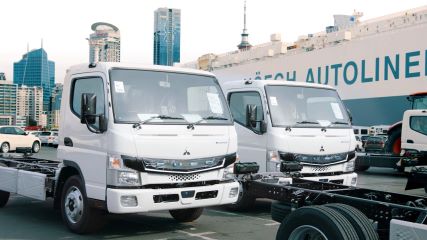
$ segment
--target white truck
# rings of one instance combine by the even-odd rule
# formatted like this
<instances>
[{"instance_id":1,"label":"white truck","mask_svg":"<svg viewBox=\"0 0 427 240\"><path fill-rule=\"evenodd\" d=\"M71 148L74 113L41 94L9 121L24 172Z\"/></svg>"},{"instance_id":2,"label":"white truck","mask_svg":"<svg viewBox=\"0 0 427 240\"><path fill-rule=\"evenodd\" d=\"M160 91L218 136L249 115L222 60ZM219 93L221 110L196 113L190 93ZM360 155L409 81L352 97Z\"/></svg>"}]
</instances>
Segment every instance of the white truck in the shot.
<instances>
[{"instance_id":1,"label":"white truck","mask_svg":"<svg viewBox=\"0 0 427 240\"><path fill-rule=\"evenodd\" d=\"M137 213L164 210L168 210L177 221L193 221L202 214L203 207L237 202L239 184L228 174L236 160L237 138L232 118L224 96L214 75L207 72L168 67L131 65L118 63L98 63L71 67L67 72L64 83L59 134L60 140L56 162L17 154L0 154L0 208L5 206L8 201L10 192L36 199L43 200L49 197L54 198L54 207L61 210L63 221L73 233L86 233L95 231L101 227L105 213Z\"/></svg>"},{"instance_id":2,"label":"white truck","mask_svg":"<svg viewBox=\"0 0 427 240\"><path fill-rule=\"evenodd\" d=\"M261 81L232 81L223 83L222 87L229 103L231 112L235 121L238 138L238 153L240 162L256 162L259 166L259 173L283 175L280 171L281 162L300 162L303 167L299 173L307 180L311 180L355 186L357 182L357 175L354 171L356 141L351 124L351 119L336 90L331 87L323 85L272 80L265 80ZM255 197L245 193L244 188L240 188L239 199L231 208L243 209L251 206L255 200ZM283 183L290 182L292 178L276 178Z\"/></svg>"}]
</instances>

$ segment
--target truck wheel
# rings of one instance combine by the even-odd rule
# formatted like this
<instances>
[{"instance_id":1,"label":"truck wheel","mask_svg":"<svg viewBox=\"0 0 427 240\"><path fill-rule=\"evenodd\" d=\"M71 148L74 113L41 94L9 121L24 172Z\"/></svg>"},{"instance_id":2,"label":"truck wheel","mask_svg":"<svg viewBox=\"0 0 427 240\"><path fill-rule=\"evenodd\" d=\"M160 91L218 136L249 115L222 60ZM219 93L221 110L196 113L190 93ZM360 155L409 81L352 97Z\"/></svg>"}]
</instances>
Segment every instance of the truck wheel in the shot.
<instances>
[{"instance_id":1,"label":"truck wheel","mask_svg":"<svg viewBox=\"0 0 427 240\"><path fill-rule=\"evenodd\" d=\"M276 240L294 240L317 239L349 240L358 239L358 236L354 228L348 220L336 210L322 206L311 206L300 208L292 212L281 224L276 236Z\"/></svg>"},{"instance_id":2,"label":"truck wheel","mask_svg":"<svg viewBox=\"0 0 427 240\"><path fill-rule=\"evenodd\" d=\"M3 208L7 203L9 199L10 195L10 193L5 191L1 191L0 189L0 208ZM0 162L0 166L5 167L7 167L7 165L4 165L6 164Z\"/></svg>"},{"instance_id":3,"label":"truck wheel","mask_svg":"<svg viewBox=\"0 0 427 240\"><path fill-rule=\"evenodd\" d=\"M390 135L387 141L386 148L386 152L392 153L395 155L400 155L401 149L401 127L400 129L393 131Z\"/></svg>"},{"instance_id":4,"label":"truck wheel","mask_svg":"<svg viewBox=\"0 0 427 240\"><path fill-rule=\"evenodd\" d=\"M290 204L288 204L280 202L273 202L271 205L271 216L272 220L276 221L281 223L292 211Z\"/></svg>"},{"instance_id":5,"label":"truck wheel","mask_svg":"<svg viewBox=\"0 0 427 240\"><path fill-rule=\"evenodd\" d=\"M62 218L67 227L73 232L80 234L91 233L95 232L100 229L104 225L105 221L105 217L102 211L95 209L90 208L82 181L79 176L74 175L69 178L65 183L63 189L61 197L61 210Z\"/></svg>"},{"instance_id":6,"label":"truck wheel","mask_svg":"<svg viewBox=\"0 0 427 240\"><path fill-rule=\"evenodd\" d=\"M37 141L35 141L32 146L32 152L34 153L38 153L40 150L40 143Z\"/></svg>"},{"instance_id":7,"label":"truck wheel","mask_svg":"<svg viewBox=\"0 0 427 240\"><path fill-rule=\"evenodd\" d=\"M189 208L191 209L187 209L171 210L169 211L172 217L179 222L191 222L197 219L202 215L204 208Z\"/></svg>"},{"instance_id":8,"label":"truck wheel","mask_svg":"<svg viewBox=\"0 0 427 240\"><path fill-rule=\"evenodd\" d=\"M361 212L357 209L351 206L343 204L326 204L328 205L323 205L325 206L335 210L342 214L352 225L356 231L358 235L359 239L378 240L379 240L379 237L373 226L371 221Z\"/></svg>"},{"instance_id":9,"label":"truck wheel","mask_svg":"<svg viewBox=\"0 0 427 240\"><path fill-rule=\"evenodd\" d=\"M0 150L2 153L6 153L10 151L10 147L9 143L5 142L0 146Z\"/></svg>"}]
</instances>

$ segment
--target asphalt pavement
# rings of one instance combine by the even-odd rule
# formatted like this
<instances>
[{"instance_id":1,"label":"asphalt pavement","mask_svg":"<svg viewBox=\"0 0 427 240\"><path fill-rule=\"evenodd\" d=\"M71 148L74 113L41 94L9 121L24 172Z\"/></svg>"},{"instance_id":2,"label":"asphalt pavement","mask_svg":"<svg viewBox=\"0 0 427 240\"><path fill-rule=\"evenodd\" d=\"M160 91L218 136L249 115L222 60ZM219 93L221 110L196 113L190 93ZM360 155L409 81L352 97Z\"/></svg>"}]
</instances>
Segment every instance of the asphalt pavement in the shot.
<instances>
[{"instance_id":1,"label":"asphalt pavement","mask_svg":"<svg viewBox=\"0 0 427 240\"><path fill-rule=\"evenodd\" d=\"M46 201L39 201L19 196L13 195L6 207L0 210L0 239L123 239L172 240L188 239L193 240L238 240L261 239L265 240L274 239L278 228L279 224L271 220L270 213L270 200L258 200L255 206L247 212L230 212L222 207L207 208L202 216L195 222L183 224L172 219L167 211L147 214L115 215L109 215L107 224L104 229L97 234L81 236L69 232L63 224L59 212L52 209L52 200ZM359 174L358 186L366 188L423 196L427 196L422 189L404 191L406 180L405 175L391 169L372 168L367 171ZM55 159L57 149L45 147L36 157Z\"/></svg>"}]
</instances>

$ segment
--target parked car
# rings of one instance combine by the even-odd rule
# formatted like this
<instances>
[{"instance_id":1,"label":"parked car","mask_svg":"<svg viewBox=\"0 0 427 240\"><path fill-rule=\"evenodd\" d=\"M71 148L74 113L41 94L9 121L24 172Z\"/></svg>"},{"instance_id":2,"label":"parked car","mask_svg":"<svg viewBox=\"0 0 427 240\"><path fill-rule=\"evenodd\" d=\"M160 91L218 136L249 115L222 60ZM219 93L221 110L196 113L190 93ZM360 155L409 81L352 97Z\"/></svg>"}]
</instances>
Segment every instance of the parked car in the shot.
<instances>
[{"instance_id":1,"label":"parked car","mask_svg":"<svg viewBox=\"0 0 427 240\"><path fill-rule=\"evenodd\" d=\"M9 126L0 126L0 152L5 153L12 151L16 151L17 147L27 148L31 148L34 153L39 152L41 147L41 143L40 139L36 136L31 134L27 134L24 130L19 127Z\"/></svg>"},{"instance_id":2,"label":"parked car","mask_svg":"<svg viewBox=\"0 0 427 240\"><path fill-rule=\"evenodd\" d=\"M58 148L59 142L59 136L57 131L53 131L52 134L53 139L52 144L53 147Z\"/></svg>"},{"instance_id":3,"label":"parked car","mask_svg":"<svg viewBox=\"0 0 427 240\"><path fill-rule=\"evenodd\" d=\"M367 139L370 137L366 135L365 135L364 136L360 136L362 137L360 138L362 142L362 146L364 149Z\"/></svg>"},{"instance_id":4,"label":"parked car","mask_svg":"<svg viewBox=\"0 0 427 240\"><path fill-rule=\"evenodd\" d=\"M39 133L38 137L40 138L42 146L43 145L52 145L53 143L54 138L53 133L54 132L48 131L43 131Z\"/></svg>"},{"instance_id":5,"label":"parked car","mask_svg":"<svg viewBox=\"0 0 427 240\"><path fill-rule=\"evenodd\" d=\"M365 152L384 152L385 150L386 137L382 136L371 136L367 138L364 148L365 148Z\"/></svg>"}]
</instances>

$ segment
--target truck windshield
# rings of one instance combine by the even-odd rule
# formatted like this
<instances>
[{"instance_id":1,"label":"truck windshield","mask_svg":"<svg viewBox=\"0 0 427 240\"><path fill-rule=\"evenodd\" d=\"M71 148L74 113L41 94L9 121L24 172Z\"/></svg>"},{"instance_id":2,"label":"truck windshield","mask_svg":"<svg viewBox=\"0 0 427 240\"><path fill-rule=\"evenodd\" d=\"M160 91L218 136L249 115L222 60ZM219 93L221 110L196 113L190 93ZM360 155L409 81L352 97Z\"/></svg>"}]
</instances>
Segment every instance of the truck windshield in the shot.
<instances>
[{"instance_id":1,"label":"truck windshield","mask_svg":"<svg viewBox=\"0 0 427 240\"><path fill-rule=\"evenodd\" d=\"M133 123L144 122L144 124L187 124L196 122L200 125L207 124L232 124L232 120L222 92L215 78L208 76L156 71L113 69L110 73L112 97L115 121L119 123Z\"/></svg>"},{"instance_id":2,"label":"truck windshield","mask_svg":"<svg viewBox=\"0 0 427 240\"><path fill-rule=\"evenodd\" d=\"M300 127L317 127L346 128L351 126L347 113L336 91L331 89L318 88L294 86L274 85L267 85L266 89L273 126L281 127L285 126Z\"/></svg>"},{"instance_id":3,"label":"truck windshield","mask_svg":"<svg viewBox=\"0 0 427 240\"><path fill-rule=\"evenodd\" d=\"M423 97L418 97L414 98L413 103L413 109L427 109L427 96L421 96Z\"/></svg>"}]
</instances>

